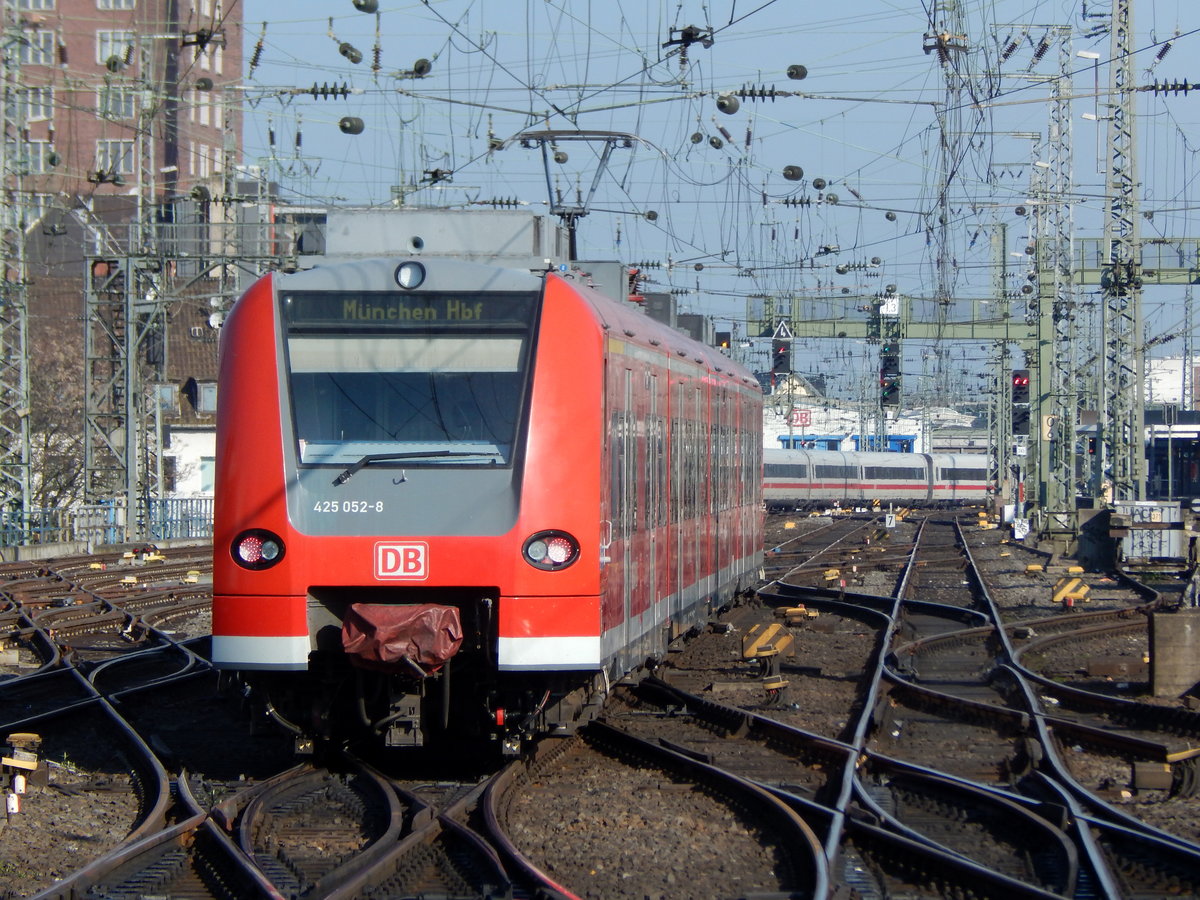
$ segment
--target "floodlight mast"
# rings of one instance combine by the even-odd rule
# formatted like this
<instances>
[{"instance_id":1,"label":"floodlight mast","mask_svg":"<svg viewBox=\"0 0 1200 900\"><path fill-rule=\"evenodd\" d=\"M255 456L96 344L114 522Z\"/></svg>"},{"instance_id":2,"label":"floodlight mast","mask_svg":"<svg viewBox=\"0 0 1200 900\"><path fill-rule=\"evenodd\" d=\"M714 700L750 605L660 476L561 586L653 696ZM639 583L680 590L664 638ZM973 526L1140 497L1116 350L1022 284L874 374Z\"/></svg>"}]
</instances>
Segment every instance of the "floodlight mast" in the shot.
<instances>
[{"instance_id":1,"label":"floodlight mast","mask_svg":"<svg viewBox=\"0 0 1200 900\"><path fill-rule=\"evenodd\" d=\"M577 260L577 224L579 219L587 214L614 147L631 148L634 142L640 140L636 135L622 132L591 130L540 130L520 133L505 144L515 141L526 147L539 146L542 154L544 171L551 212L562 220L568 231L568 257L571 262ZM551 151L557 144L571 141L578 141L603 144L598 164L586 196L580 195L575 205L565 204L561 196L556 193L551 178ZM566 162L567 154L556 151L554 161L559 163Z\"/></svg>"}]
</instances>

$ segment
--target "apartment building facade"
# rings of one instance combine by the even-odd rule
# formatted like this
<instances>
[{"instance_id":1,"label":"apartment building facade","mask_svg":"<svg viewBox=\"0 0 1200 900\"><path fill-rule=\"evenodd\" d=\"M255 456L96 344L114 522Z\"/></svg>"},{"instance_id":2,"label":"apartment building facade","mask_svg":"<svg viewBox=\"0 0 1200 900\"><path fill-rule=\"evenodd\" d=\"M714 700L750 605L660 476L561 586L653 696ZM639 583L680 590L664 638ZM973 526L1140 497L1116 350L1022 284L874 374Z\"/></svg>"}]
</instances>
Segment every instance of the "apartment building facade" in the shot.
<instances>
[{"instance_id":1,"label":"apartment building facade","mask_svg":"<svg viewBox=\"0 0 1200 900\"><path fill-rule=\"evenodd\" d=\"M87 204L99 196L126 195L152 204L167 201L200 185L210 190L215 178L240 162L242 49L241 4L236 0L9 0L8 38L17 48L8 58L20 70L9 78L16 109L9 108L10 122L20 129L19 137L10 129L8 155L10 177L20 177L20 194L36 218L41 211Z\"/></svg>"}]
</instances>

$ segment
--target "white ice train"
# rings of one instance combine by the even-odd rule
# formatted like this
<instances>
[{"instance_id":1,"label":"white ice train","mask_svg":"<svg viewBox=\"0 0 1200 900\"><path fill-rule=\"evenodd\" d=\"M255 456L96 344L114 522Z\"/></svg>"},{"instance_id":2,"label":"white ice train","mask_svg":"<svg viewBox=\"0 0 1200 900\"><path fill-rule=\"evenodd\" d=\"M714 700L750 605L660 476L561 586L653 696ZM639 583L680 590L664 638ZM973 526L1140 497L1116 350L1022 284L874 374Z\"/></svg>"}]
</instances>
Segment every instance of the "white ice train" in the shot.
<instances>
[{"instance_id":1,"label":"white ice train","mask_svg":"<svg viewBox=\"0 0 1200 900\"><path fill-rule=\"evenodd\" d=\"M764 502L768 511L801 510L830 505L836 501L843 506L881 501L917 506L945 507L983 504L989 495L988 457L978 454L856 452L804 449L769 449L764 452Z\"/></svg>"}]
</instances>

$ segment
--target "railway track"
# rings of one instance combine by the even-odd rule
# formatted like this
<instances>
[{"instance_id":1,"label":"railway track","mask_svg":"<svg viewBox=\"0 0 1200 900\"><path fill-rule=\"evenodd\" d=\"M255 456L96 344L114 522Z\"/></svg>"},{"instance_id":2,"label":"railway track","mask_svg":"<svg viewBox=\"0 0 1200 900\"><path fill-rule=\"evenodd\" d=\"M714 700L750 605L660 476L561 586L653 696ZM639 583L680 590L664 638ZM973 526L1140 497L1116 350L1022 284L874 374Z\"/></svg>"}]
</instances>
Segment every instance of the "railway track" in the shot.
<instances>
[{"instance_id":1,"label":"railway track","mask_svg":"<svg viewBox=\"0 0 1200 900\"><path fill-rule=\"evenodd\" d=\"M1065 614L1040 598L1019 599L1011 586L1003 607L989 594L990 574L976 566L968 536L952 521L929 520L906 553L889 534L896 570L875 580L898 585L891 595L856 593L825 577L829 569L860 574L864 548L842 541L842 557L825 548L817 565L806 565L798 552L779 582L761 594L766 610L756 615L734 610L727 618L736 632L768 625L775 610L804 608L809 616L855 615L876 625L874 652L860 654L863 674L853 706L860 714L839 736L849 760L839 772L835 758L821 761L818 776L804 766L795 795L825 840L834 880L873 896L1017 895L998 882L979 882L981 868L1047 895L1082 897L1174 896L1196 891L1197 843L1113 807L1110 792L1089 790L1072 775L1084 745L1105 739L1098 749L1122 759L1121 785L1127 782L1130 752L1169 754L1168 733L1182 732L1190 711L1108 697L1092 700L1087 692L1042 678L1020 664L1020 645L1033 645L1047 633L1071 640L1081 626L1120 633L1142 619L1149 592L1112 578L1097 612ZM751 694L711 690L733 667L705 672L676 665L704 655L689 649L660 674L675 690L695 692L658 705L662 722L707 716L700 708L726 700L738 713L677 729L676 739L685 751L761 764L759 749L739 753L752 734L747 717L778 715ZM784 662L781 667L794 697L797 683L821 675ZM797 643L817 620L785 614ZM992 565L1011 568L1012 550L989 554ZM800 763L776 763L779 774ZM1194 747L1190 732L1174 736ZM758 773L764 782L788 778ZM1044 580L1024 588L1044 591Z\"/></svg>"},{"instance_id":2,"label":"railway track","mask_svg":"<svg viewBox=\"0 0 1200 900\"><path fill-rule=\"evenodd\" d=\"M591 723L579 737L563 740L529 766L517 763L491 784L484 803L490 827L507 835L512 845L508 860L531 881L537 879L550 890L581 897L642 897L655 892L678 897L733 896L749 894L825 896L827 875L819 840L803 820L765 790L724 770L604 723ZM620 859L629 868L614 870L610 861ZM631 819L638 827L623 825L620 819Z\"/></svg>"},{"instance_id":3,"label":"railway track","mask_svg":"<svg viewBox=\"0 0 1200 900\"><path fill-rule=\"evenodd\" d=\"M265 897L523 896L706 896L764 891L816 898L856 890L862 897L1162 897L1200 894L1200 853L1187 796L1196 782L1190 747L1200 747L1193 711L1139 697L1136 688L1085 691L1094 675L1064 684L1065 671L1039 671L1064 650L1143 638L1153 593L1120 579L1102 580L1085 612L1049 605L1047 559L944 517L904 520L890 530L872 515L808 521L778 534L767 560L777 580L757 598L724 611L703 633L679 644L645 677L616 687L600 721L575 739L551 738L536 756L495 776L484 766L465 779L389 773L387 761L351 762L293 772L288 739L265 729L236 749L221 735L249 732L241 697L220 695L202 636L205 587L190 558L172 571L153 559L161 581L123 582L124 556L98 570L82 558L63 571L0 572L0 621L9 625L7 668L0 669L0 718L11 731L36 731L49 746L63 746L56 722L85 722L94 745L123 762L106 782L83 766L86 804L124 796L107 845L99 836L87 843L92 862L72 872L47 873L42 895ZM795 651L775 659L744 655L748 636L773 625L783 626ZM1126 790L1136 780L1167 766L1173 787ZM107 643L131 623L144 634L123 648ZM735 856L759 872L734 875ZM657 846L649 835L669 836L671 847ZM173 713L187 707L192 726Z\"/></svg>"}]
</instances>

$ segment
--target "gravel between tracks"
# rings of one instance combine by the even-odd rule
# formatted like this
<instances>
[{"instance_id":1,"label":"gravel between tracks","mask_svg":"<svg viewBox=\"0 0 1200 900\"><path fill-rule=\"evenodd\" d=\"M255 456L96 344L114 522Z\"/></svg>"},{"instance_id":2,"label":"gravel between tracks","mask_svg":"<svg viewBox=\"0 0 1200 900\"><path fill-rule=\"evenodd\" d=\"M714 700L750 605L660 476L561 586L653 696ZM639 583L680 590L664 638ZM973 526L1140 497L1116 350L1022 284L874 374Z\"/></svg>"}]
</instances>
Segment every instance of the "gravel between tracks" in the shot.
<instances>
[{"instance_id":1,"label":"gravel between tracks","mask_svg":"<svg viewBox=\"0 0 1200 900\"><path fill-rule=\"evenodd\" d=\"M113 748L110 740L103 736L92 722L80 723L78 728L54 736L46 732L42 751L47 763L45 785L33 778L20 802L20 812L0 821L0 897L26 897L49 887L84 864L121 844L137 819L138 803L130 787L130 778L120 759L106 758L105 751Z\"/></svg>"},{"instance_id":2,"label":"gravel between tracks","mask_svg":"<svg viewBox=\"0 0 1200 900\"><path fill-rule=\"evenodd\" d=\"M731 810L690 785L674 782L659 769L632 769L586 747L565 756L553 768L552 777L526 784L507 811L512 837L525 854L556 881L584 898L635 898L639 900L708 900L715 896L739 896L782 889L772 873L776 863L770 842L741 822Z\"/></svg>"}]
</instances>

